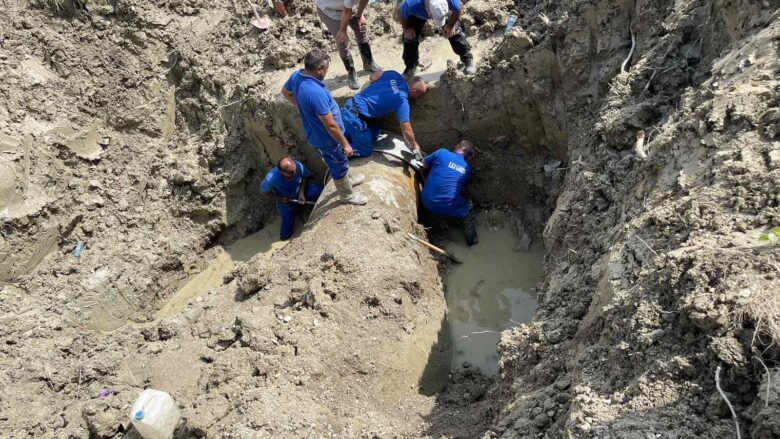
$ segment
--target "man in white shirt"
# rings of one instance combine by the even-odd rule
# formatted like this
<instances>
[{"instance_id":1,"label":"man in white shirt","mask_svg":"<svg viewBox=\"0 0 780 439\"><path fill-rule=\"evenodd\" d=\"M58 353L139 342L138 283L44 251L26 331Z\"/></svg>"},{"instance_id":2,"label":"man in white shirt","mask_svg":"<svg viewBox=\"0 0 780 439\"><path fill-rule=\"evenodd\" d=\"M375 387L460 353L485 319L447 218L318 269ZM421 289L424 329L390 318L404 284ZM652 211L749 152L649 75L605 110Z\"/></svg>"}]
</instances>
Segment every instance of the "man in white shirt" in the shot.
<instances>
[{"instance_id":1,"label":"man in white shirt","mask_svg":"<svg viewBox=\"0 0 780 439\"><path fill-rule=\"evenodd\" d=\"M352 28L358 44L365 71L374 72L383 70L374 62L366 28L367 22L363 14L369 0L315 0L318 15L328 30L335 38L340 56L347 70L350 89L356 90L360 88L353 59L349 51L349 39L347 33L347 27Z\"/></svg>"}]
</instances>

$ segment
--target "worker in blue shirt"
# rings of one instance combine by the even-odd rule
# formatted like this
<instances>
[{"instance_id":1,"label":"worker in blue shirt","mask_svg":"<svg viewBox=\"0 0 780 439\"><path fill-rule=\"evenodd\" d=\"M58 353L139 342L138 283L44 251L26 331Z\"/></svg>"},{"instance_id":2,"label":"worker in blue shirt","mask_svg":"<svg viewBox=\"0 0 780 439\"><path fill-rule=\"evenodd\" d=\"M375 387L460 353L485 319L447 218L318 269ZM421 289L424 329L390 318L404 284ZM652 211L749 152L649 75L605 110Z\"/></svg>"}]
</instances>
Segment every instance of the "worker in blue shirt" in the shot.
<instances>
[{"instance_id":1,"label":"worker in blue shirt","mask_svg":"<svg viewBox=\"0 0 780 439\"><path fill-rule=\"evenodd\" d=\"M472 172L469 162L475 157L476 151L473 143L467 140L462 140L455 147L452 152L442 148L427 156L423 161L424 169L428 174L422 191L421 198L423 206L432 213L451 218L457 218L463 227L467 244L472 246L478 243L476 228L476 216L470 203L462 194L463 189Z\"/></svg>"},{"instance_id":2,"label":"worker in blue shirt","mask_svg":"<svg viewBox=\"0 0 780 439\"><path fill-rule=\"evenodd\" d=\"M430 19L434 29L440 30L441 34L448 39L453 50L460 58L463 64L463 72L469 76L475 73L472 54L461 24L459 19L462 8L462 0L405 0L398 9L398 18L403 28L403 58L405 65L404 76L409 78L415 75L419 60L419 41L426 21Z\"/></svg>"},{"instance_id":3,"label":"worker in blue shirt","mask_svg":"<svg viewBox=\"0 0 780 439\"><path fill-rule=\"evenodd\" d=\"M276 166L267 173L260 186L260 191L276 201L281 220L280 239L287 240L292 236L296 217L302 206L316 202L323 189L322 185L315 182L310 181L310 173L302 163L288 155L279 160Z\"/></svg>"},{"instance_id":4,"label":"worker in blue shirt","mask_svg":"<svg viewBox=\"0 0 780 439\"><path fill-rule=\"evenodd\" d=\"M282 87L282 93L285 98L299 109L307 142L319 152L327 166L334 183L343 201L351 204L362 205L367 203L367 198L353 191L353 187L361 183L365 178L361 175L349 176L349 157L353 155L353 149L344 134L344 126L339 108L323 81L329 68L330 56L321 49L313 48L304 56L304 69L294 72Z\"/></svg>"},{"instance_id":5,"label":"worker in blue shirt","mask_svg":"<svg viewBox=\"0 0 780 439\"><path fill-rule=\"evenodd\" d=\"M353 147L356 156L363 157L370 156L373 150L373 144L379 133L379 124L377 119L389 113L395 113L400 125L402 134L408 145L419 161L422 157L410 121L410 101L419 98L424 95L427 90L426 84L421 78L416 76L406 81L400 73L390 70L375 72L370 75L370 84L363 90L348 100L343 106L342 113L348 139Z\"/></svg>"}]
</instances>

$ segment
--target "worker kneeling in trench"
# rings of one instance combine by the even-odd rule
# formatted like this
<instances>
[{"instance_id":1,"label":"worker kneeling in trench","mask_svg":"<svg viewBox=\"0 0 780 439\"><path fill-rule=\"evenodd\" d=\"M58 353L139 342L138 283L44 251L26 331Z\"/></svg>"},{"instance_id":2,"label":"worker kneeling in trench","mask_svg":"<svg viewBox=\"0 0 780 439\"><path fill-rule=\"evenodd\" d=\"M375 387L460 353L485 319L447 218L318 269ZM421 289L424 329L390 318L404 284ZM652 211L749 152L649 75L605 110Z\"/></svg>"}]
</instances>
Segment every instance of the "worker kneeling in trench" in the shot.
<instances>
[{"instance_id":1,"label":"worker kneeling in trench","mask_svg":"<svg viewBox=\"0 0 780 439\"><path fill-rule=\"evenodd\" d=\"M467 140L462 140L451 151L441 148L423 159L424 171L428 173L421 195L422 204L426 209L434 214L457 219L463 227L467 244L472 246L478 243L476 228L476 218L471 203L462 195L462 191L472 172L469 162L476 156L476 150L474 144Z\"/></svg>"},{"instance_id":2,"label":"worker kneeling in trench","mask_svg":"<svg viewBox=\"0 0 780 439\"><path fill-rule=\"evenodd\" d=\"M284 156L277 164L265 177L261 184L260 191L277 201L277 208L281 217L280 240L288 240L293 234L295 220L303 205L314 204L319 197L323 190L323 186L315 182L310 181L310 172L302 163L289 156Z\"/></svg>"}]
</instances>

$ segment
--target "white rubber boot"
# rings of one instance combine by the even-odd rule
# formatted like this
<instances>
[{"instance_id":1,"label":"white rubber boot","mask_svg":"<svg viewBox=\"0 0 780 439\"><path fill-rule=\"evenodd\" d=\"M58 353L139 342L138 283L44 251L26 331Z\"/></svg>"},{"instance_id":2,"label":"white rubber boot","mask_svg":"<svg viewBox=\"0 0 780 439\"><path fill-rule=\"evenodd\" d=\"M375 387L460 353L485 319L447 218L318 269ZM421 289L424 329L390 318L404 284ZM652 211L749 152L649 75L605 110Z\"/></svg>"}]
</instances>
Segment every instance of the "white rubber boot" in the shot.
<instances>
[{"instance_id":1,"label":"white rubber boot","mask_svg":"<svg viewBox=\"0 0 780 439\"><path fill-rule=\"evenodd\" d=\"M357 193L353 191L351 182L349 178L343 178L339 180L333 180L336 187L341 197L341 200L347 203L357 205L365 205L368 201L366 197Z\"/></svg>"}]
</instances>

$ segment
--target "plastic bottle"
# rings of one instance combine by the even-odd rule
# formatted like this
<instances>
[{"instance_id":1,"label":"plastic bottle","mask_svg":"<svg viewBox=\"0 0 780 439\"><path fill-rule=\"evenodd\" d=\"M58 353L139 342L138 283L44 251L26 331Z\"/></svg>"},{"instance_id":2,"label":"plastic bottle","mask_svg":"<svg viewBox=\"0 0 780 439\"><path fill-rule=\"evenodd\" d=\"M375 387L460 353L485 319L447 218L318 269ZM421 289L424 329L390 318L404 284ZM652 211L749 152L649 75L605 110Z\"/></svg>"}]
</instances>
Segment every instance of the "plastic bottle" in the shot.
<instances>
[{"instance_id":1,"label":"plastic bottle","mask_svg":"<svg viewBox=\"0 0 780 439\"><path fill-rule=\"evenodd\" d=\"M505 33L508 33L509 31L514 25L518 17L514 14L511 14L508 18L507 23L505 29Z\"/></svg>"},{"instance_id":2,"label":"plastic bottle","mask_svg":"<svg viewBox=\"0 0 780 439\"><path fill-rule=\"evenodd\" d=\"M140 435L145 439L171 439L180 417L180 412L173 399L168 393L161 391L150 389L145 389L139 396L133 405L129 414L131 422Z\"/></svg>"},{"instance_id":3,"label":"plastic bottle","mask_svg":"<svg viewBox=\"0 0 780 439\"><path fill-rule=\"evenodd\" d=\"M82 240L77 240L77 242L73 252L74 257L78 260L79 260L85 244Z\"/></svg>"}]
</instances>

